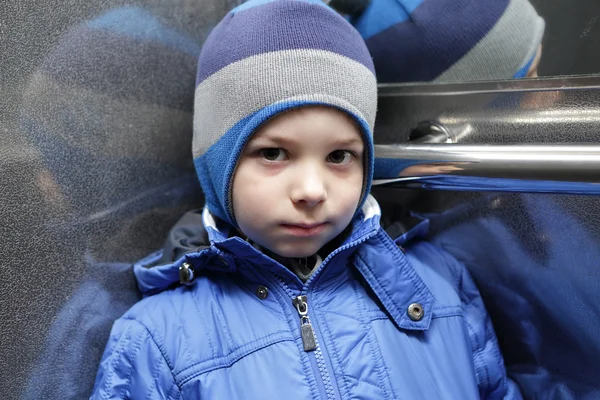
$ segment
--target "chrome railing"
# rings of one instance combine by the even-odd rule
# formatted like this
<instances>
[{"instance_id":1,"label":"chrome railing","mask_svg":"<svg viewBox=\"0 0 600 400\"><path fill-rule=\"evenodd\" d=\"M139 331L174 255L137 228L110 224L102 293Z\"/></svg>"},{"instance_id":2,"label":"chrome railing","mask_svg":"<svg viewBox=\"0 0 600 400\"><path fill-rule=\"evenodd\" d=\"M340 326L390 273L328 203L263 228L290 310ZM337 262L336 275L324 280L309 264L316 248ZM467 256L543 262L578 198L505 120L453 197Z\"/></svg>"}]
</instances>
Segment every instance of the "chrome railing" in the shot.
<instances>
[{"instance_id":1,"label":"chrome railing","mask_svg":"<svg viewBox=\"0 0 600 400\"><path fill-rule=\"evenodd\" d=\"M425 144L420 143L375 146L376 164L374 185L387 185L444 190L559 193L578 194L600 194L600 144L580 145L561 144L551 145L497 145L453 144L439 143Z\"/></svg>"}]
</instances>

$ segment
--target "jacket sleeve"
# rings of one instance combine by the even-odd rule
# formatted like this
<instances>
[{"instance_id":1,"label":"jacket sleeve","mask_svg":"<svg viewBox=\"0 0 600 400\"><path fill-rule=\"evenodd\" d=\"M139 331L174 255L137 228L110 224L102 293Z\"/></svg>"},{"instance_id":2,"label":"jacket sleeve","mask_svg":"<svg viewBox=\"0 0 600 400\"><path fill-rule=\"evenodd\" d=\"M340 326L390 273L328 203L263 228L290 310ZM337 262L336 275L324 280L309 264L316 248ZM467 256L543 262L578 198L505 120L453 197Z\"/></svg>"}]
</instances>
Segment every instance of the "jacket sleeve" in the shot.
<instances>
[{"instance_id":1,"label":"jacket sleeve","mask_svg":"<svg viewBox=\"0 0 600 400\"><path fill-rule=\"evenodd\" d=\"M474 365L481 399L488 400L522 400L518 385L508 377L503 359L491 320L486 310L481 296L466 267L462 266L462 271L460 281L460 293L464 317L466 322L472 348Z\"/></svg>"},{"instance_id":2,"label":"jacket sleeve","mask_svg":"<svg viewBox=\"0 0 600 400\"><path fill-rule=\"evenodd\" d=\"M163 354L146 327L134 319L119 319L114 324L98 370L93 392L90 399L180 399L181 395L168 363Z\"/></svg>"}]
</instances>

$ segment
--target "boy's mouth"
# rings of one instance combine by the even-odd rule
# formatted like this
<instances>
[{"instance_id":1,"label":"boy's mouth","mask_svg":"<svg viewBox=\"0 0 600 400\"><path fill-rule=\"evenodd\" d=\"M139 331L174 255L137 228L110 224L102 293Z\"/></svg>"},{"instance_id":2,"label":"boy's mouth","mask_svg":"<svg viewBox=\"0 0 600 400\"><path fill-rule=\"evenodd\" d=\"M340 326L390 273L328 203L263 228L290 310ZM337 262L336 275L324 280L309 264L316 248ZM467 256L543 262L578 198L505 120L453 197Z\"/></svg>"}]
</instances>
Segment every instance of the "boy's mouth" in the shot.
<instances>
[{"instance_id":1,"label":"boy's mouth","mask_svg":"<svg viewBox=\"0 0 600 400\"><path fill-rule=\"evenodd\" d=\"M309 224L305 223L293 224L281 224L281 227L289 233L296 236L301 236L306 237L318 235L320 233L325 229L328 224L326 221L322 223L313 223Z\"/></svg>"}]
</instances>

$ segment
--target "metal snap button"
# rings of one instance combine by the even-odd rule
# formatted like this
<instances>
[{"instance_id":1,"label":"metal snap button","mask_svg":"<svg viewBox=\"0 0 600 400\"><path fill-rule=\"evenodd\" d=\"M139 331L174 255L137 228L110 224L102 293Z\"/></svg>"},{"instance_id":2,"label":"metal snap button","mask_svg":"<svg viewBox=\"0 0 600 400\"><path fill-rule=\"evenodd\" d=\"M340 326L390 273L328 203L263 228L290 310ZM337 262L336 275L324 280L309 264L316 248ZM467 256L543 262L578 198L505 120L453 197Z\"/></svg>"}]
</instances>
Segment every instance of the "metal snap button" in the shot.
<instances>
[{"instance_id":1,"label":"metal snap button","mask_svg":"<svg viewBox=\"0 0 600 400\"><path fill-rule=\"evenodd\" d=\"M256 290L256 294L259 299L264 300L267 298L268 294L268 289L264 286L258 286L258 287Z\"/></svg>"},{"instance_id":2,"label":"metal snap button","mask_svg":"<svg viewBox=\"0 0 600 400\"><path fill-rule=\"evenodd\" d=\"M188 262L182 264L179 268L179 273L180 283L188 286L192 284L195 279L194 269Z\"/></svg>"},{"instance_id":3,"label":"metal snap button","mask_svg":"<svg viewBox=\"0 0 600 400\"><path fill-rule=\"evenodd\" d=\"M419 303L413 303L408 306L407 312L410 319L414 321L421 321L424 315L424 310L421 304Z\"/></svg>"}]
</instances>

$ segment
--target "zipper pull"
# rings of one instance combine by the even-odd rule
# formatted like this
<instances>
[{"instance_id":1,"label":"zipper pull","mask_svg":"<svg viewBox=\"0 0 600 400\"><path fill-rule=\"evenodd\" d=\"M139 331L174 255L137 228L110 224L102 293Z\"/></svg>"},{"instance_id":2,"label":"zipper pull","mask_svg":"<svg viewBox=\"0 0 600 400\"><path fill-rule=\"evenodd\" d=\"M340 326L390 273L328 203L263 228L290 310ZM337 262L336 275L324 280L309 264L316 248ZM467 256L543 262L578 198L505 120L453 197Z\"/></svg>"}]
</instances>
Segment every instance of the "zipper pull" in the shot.
<instances>
[{"instance_id":1,"label":"zipper pull","mask_svg":"<svg viewBox=\"0 0 600 400\"><path fill-rule=\"evenodd\" d=\"M307 296L298 296L292 299L292 302L296 309L300 317L301 329L301 334L304 350L306 352L314 351L317 347L314 331L310 322L308 315L308 311Z\"/></svg>"}]
</instances>

